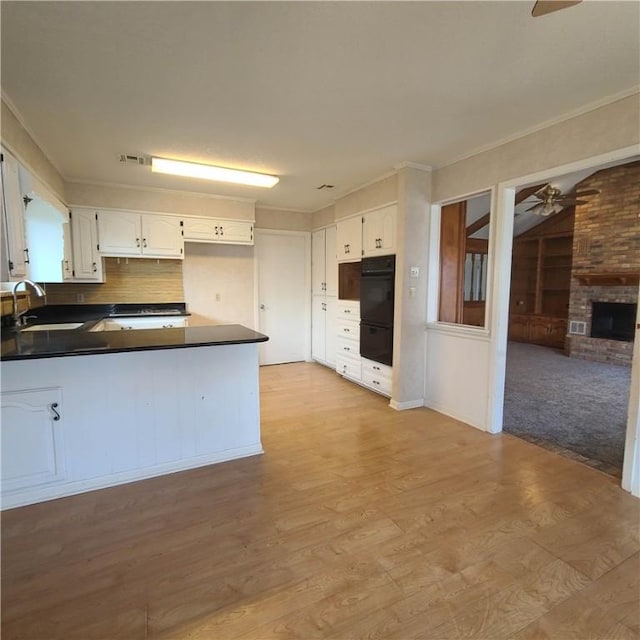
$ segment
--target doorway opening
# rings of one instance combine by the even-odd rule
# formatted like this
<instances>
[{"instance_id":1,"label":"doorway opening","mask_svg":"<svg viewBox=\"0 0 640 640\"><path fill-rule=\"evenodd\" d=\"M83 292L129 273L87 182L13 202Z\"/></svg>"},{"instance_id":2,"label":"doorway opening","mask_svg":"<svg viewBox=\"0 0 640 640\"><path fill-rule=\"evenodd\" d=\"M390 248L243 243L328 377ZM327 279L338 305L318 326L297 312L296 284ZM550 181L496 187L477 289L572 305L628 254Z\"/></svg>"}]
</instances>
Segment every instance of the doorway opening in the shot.
<instances>
[{"instance_id":1,"label":"doorway opening","mask_svg":"<svg viewBox=\"0 0 640 640\"><path fill-rule=\"evenodd\" d=\"M616 477L622 476L633 353L633 332L620 330L620 323L631 314L635 323L640 259L640 236L637 225L637 200L640 181L640 161L622 163L566 175L549 181L552 187L565 194L585 193L584 197L566 198L567 205L545 212L536 196L516 201L511 271L511 281L503 420L504 431L583 462ZM623 310L616 317L612 314L614 308ZM600 333L609 329L616 335Z\"/></svg>"}]
</instances>

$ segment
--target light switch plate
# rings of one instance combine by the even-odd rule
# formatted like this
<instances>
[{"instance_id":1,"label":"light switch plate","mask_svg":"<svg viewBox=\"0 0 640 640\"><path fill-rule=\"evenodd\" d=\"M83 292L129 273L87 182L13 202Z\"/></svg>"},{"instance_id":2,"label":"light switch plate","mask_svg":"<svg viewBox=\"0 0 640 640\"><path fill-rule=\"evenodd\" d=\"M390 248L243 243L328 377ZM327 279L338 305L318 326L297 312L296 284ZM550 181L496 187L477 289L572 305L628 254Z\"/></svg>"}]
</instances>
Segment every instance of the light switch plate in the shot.
<instances>
[{"instance_id":1,"label":"light switch plate","mask_svg":"<svg viewBox=\"0 0 640 640\"><path fill-rule=\"evenodd\" d=\"M419 271L420 271L419 267L415 266L412 266L410 269L410 277L415 278L419 277Z\"/></svg>"}]
</instances>

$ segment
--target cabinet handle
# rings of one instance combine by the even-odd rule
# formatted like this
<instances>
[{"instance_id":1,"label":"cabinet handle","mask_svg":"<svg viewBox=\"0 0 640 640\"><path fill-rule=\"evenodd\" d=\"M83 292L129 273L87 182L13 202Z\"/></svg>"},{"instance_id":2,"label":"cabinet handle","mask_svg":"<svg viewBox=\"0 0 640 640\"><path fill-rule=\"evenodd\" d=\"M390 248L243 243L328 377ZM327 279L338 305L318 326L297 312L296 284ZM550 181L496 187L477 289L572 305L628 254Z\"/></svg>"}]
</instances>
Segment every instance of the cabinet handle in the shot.
<instances>
[{"instance_id":1,"label":"cabinet handle","mask_svg":"<svg viewBox=\"0 0 640 640\"><path fill-rule=\"evenodd\" d=\"M93 271L94 273L97 272L97 266L96 262L93 262L92 265Z\"/></svg>"},{"instance_id":2,"label":"cabinet handle","mask_svg":"<svg viewBox=\"0 0 640 640\"><path fill-rule=\"evenodd\" d=\"M147 247L147 243L146 238L143 238L143 247L145 248Z\"/></svg>"},{"instance_id":3,"label":"cabinet handle","mask_svg":"<svg viewBox=\"0 0 640 640\"><path fill-rule=\"evenodd\" d=\"M173 325L172 324L168 324L166 325L162 325L162 328L173 328Z\"/></svg>"},{"instance_id":4,"label":"cabinet handle","mask_svg":"<svg viewBox=\"0 0 640 640\"><path fill-rule=\"evenodd\" d=\"M220 226L220 236L223 236L223 228L224 227Z\"/></svg>"},{"instance_id":5,"label":"cabinet handle","mask_svg":"<svg viewBox=\"0 0 640 640\"><path fill-rule=\"evenodd\" d=\"M351 312L351 310L347 309L345 310L344 311L345 314L350 314Z\"/></svg>"},{"instance_id":6,"label":"cabinet handle","mask_svg":"<svg viewBox=\"0 0 640 640\"><path fill-rule=\"evenodd\" d=\"M53 402L55 403L51 403L50 408L54 415L53 418L54 421L59 421L60 419L60 414L57 410L58 406L59 406L57 402Z\"/></svg>"},{"instance_id":7,"label":"cabinet handle","mask_svg":"<svg viewBox=\"0 0 640 640\"><path fill-rule=\"evenodd\" d=\"M379 371L380 371L380 367L377 366L373 366L373 369Z\"/></svg>"},{"instance_id":8,"label":"cabinet handle","mask_svg":"<svg viewBox=\"0 0 640 640\"><path fill-rule=\"evenodd\" d=\"M380 382L376 380L371 381L374 382L372 383L379 386L380 384Z\"/></svg>"},{"instance_id":9,"label":"cabinet handle","mask_svg":"<svg viewBox=\"0 0 640 640\"><path fill-rule=\"evenodd\" d=\"M24 250L25 255L25 259L24 262L26 263L30 263L29 250L30 249L26 248Z\"/></svg>"},{"instance_id":10,"label":"cabinet handle","mask_svg":"<svg viewBox=\"0 0 640 640\"><path fill-rule=\"evenodd\" d=\"M349 333L350 331L350 329L348 328L343 328L343 331Z\"/></svg>"},{"instance_id":11,"label":"cabinet handle","mask_svg":"<svg viewBox=\"0 0 640 640\"><path fill-rule=\"evenodd\" d=\"M342 348L346 351L350 351L350 347L346 347L346 346Z\"/></svg>"},{"instance_id":12,"label":"cabinet handle","mask_svg":"<svg viewBox=\"0 0 640 640\"><path fill-rule=\"evenodd\" d=\"M139 249L140 245L140 240L137 236L136 238L136 245Z\"/></svg>"}]
</instances>

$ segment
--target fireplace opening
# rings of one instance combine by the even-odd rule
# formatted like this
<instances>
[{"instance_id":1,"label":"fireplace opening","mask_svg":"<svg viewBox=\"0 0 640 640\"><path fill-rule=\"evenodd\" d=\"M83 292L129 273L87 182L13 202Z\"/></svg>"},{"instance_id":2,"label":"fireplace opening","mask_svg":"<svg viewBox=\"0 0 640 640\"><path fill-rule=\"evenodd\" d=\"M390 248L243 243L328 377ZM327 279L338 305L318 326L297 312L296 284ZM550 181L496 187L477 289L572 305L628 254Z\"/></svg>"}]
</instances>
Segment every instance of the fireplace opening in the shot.
<instances>
[{"instance_id":1,"label":"fireplace opening","mask_svg":"<svg viewBox=\"0 0 640 640\"><path fill-rule=\"evenodd\" d=\"M634 328L637 310L637 305L633 303L592 302L592 311L591 338L602 338L630 342L634 340Z\"/></svg>"}]
</instances>

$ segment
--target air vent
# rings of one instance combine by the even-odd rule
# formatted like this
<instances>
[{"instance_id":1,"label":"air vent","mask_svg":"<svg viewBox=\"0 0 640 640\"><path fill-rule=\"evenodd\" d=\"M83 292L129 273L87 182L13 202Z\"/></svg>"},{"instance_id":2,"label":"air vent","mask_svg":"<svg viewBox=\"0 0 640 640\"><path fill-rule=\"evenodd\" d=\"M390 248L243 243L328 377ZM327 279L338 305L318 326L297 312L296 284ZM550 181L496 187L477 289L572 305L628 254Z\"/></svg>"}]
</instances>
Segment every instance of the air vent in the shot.
<instances>
[{"instance_id":1,"label":"air vent","mask_svg":"<svg viewBox=\"0 0 640 640\"><path fill-rule=\"evenodd\" d=\"M328 184L323 184L315 188L319 189L317 190L329 189L333 189L334 187L334 185Z\"/></svg>"},{"instance_id":2,"label":"air vent","mask_svg":"<svg viewBox=\"0 0 640 640\"><path fill-rule=\"evenodd\" d=\"M570 321L569 328L569 334L576 335L586 335L586 322L580 321Z\"/></svg>"},{"instance_id":3,"label":"air vent","mask_svg":"<svg viewBox=\"0 0 640 640\"><path fill-rule=\"evenodd\" d=\"M144 155L124 154L120 154L119 159L120 163L128 164L143 165L148 164L146 157Z\"/></svg>"}]
</instances>

